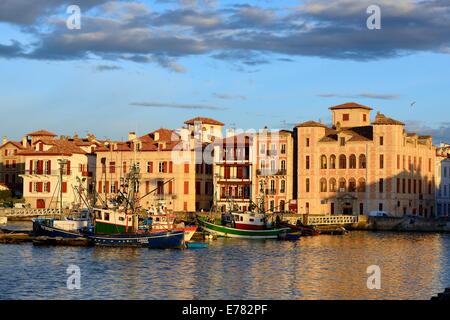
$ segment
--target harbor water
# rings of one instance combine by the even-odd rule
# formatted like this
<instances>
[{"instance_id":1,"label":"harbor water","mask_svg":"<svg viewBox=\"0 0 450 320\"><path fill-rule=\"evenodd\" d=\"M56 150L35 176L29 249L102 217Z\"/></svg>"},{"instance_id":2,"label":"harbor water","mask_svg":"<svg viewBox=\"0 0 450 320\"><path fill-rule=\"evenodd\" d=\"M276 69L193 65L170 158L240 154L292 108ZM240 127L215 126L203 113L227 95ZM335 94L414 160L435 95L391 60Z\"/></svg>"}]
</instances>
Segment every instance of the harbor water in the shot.
<instances>
[{"instance_id":1,"label":"harbor water","mask_svg":"<svg viewBox=\"0 0 450 320\"><path fill-rule=\"evenodd\" d=\"M0 245L0 299L297 299L429 299L450 285L450 234L373 232L355 231L343 236L328 236L306 237L297 242L236 240L232 239L219 239L211 242L208 248L185 250L155 250L132 248L87 247L56 247L34 246L29 243L14 245ZM379 265L381 273L381 289L367 289L367 268L372 265ZM79 266L80 273L80 289L69 290L67 286L67 268L71 265Z\"/></svg>"}]
</instances>

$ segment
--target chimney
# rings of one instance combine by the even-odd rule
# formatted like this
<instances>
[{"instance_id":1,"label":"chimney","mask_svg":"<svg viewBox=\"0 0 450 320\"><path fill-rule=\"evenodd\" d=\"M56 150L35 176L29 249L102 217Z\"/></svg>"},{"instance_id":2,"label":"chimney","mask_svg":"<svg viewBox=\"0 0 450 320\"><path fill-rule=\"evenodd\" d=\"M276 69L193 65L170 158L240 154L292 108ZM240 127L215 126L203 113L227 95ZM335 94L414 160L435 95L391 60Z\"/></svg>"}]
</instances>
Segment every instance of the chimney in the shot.
<instances>
[{"instance_id":1,"label":"chimney","mask_svg":"<svg viewBox=\"0 0 450 320\"><path fill-rule=\"evenodd\" d=\"M158 141L160 137L159 136L159 132L155 132L154 135L154 140L157 141Z\"/></svg>"},{"instance_id":2,"label":"chimney","mask_svg":"<svg viewBox=\"0 0 450 320\"><path fill-rule=\"evenodd\" d=\"M2 145L6 144L8 141L7 137L5 136L3 136L2 141Z\"/></svg>"},{"instance_id":3,"label":"chimney","mask_svg":"<svg viewBox=\"0 0 450 320\"><path fill-rule=\"evenodd\" d=\"M23 136L22 139L22 146L25 148L29 147L28 146L28 141L27 136Z\"/></svg>"},{"instance_id":4,"label":"chimney","mask_svg":"<svg viewBox=\"0 0 450 320\"><path fill-rule=\"evenodd\" d=\"M132 141L136 139L136 133L134 132L129 132L128 135L128 141Z\"/></svg>"}]
</instances>

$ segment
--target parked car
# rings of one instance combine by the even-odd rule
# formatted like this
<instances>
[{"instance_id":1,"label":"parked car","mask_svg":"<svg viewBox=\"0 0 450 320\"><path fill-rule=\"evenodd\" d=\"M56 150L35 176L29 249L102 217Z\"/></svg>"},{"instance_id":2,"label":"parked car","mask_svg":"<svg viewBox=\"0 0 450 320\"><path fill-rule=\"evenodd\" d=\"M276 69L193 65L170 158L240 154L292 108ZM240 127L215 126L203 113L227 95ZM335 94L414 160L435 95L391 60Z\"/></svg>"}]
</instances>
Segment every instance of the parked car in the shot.
<instances>
[{"instance_id":1,"label":"parked car","mask_svg":"<svg viewBox=\"0 0 450 320\"><path fill-rule=\"evenodd\" d=\"M390 217L390 216L387 212L383 211L370 211L368 215L370 217Z\"/></svg>"}]
</instances>

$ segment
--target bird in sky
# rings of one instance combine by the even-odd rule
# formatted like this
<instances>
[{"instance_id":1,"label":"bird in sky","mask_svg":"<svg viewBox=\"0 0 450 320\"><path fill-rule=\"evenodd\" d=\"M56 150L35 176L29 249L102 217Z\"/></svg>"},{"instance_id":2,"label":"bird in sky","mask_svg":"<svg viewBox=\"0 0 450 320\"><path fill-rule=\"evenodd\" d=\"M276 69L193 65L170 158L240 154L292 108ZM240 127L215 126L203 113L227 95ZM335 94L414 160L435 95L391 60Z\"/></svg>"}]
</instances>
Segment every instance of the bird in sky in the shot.
<instances>
[{"instance_id":1,"label":"bird in sky","mask_svg":"<svg viewBox=\"0 0 450 320\"><path fill-rule=\"evenodd\" d=\"M411 107L413 107L416 103L416 101L415 101L411 103Z\"/></svg>"}]
</instances>

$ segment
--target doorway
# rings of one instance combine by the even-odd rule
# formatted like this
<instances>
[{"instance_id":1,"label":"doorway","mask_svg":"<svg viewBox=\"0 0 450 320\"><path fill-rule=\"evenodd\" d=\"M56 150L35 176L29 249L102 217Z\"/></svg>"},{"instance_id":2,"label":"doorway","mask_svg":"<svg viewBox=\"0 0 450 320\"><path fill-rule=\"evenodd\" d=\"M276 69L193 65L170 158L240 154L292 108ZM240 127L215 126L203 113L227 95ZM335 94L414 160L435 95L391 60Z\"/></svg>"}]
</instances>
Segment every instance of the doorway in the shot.
<instances>
[{"instance_id":1,"label":"doorway","mask_svg":"<svg viewBox=\"0 0 450 320\"><path fill-rule=\"evenodd\" d=\"M45 200L41 199L37 199L36 204L36 208L41 209L45 209Z\"/></svg>"}]
</instances>

